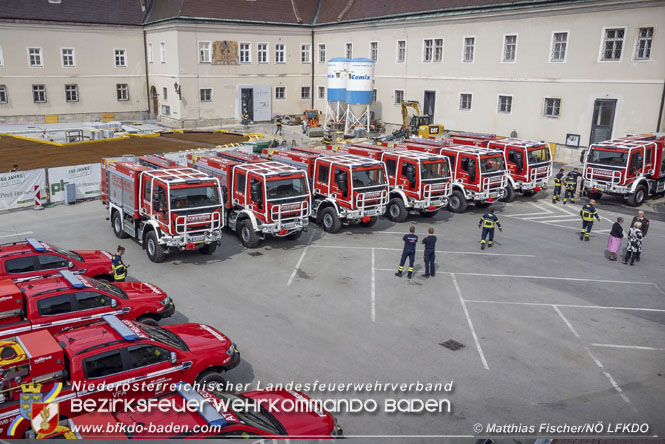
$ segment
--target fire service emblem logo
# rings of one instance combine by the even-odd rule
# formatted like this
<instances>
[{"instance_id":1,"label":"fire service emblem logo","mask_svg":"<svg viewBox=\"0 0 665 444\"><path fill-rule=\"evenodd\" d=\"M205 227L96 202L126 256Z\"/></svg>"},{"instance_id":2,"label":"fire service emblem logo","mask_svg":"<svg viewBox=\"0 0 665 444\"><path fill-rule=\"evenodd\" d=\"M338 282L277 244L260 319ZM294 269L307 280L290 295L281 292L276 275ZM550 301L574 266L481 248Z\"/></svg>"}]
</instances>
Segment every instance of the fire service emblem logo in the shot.
<instances>
[{"instance_id":1,"label":"fire service emblem logo","mask_svg":"<svg viewBox=\"0 0 665 444\"><path fill-rule=\"evenodd\" d=\"M44 395L41 391L43 385L30 383L21 385L21 393L19 399L19 413L12 422L9 428L9 436L15 436L19 425L23 420L30 421L32 427L36 434L41 435L47 435L54 432L58 426L59 422L59 404L53 402L61 391L63 386L62 382L57 382L48 394Z\"/></svg>"}]
</instances>

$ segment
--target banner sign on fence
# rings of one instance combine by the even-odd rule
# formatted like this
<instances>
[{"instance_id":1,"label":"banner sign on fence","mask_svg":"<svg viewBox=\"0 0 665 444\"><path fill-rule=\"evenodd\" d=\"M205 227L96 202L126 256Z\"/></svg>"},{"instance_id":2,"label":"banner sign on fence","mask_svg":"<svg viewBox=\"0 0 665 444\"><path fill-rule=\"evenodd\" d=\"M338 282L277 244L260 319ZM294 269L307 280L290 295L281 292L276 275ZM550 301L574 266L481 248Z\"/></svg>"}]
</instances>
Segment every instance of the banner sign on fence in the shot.
<instances>
[{"instance_id":1,"label":"banner sign on fence","mask_svg":"<svg viewBox=\"0 0 665 444\"><path fill-rule=\"evenodd\" d=\"M76 185L76 199L84 199L97 197L101 195L101 167L99 163L92 164L71 166L52 168L48 169L50 200L53 203L65 201L65 185L72 183Z\"/></svg>"},{"instance_id":2,"label":"banner sign on fence","mask_svg":"<svg viewBox=\"0 0 665 444\"><path fill-rule=\"evenodd\" d=\"M0 211L24 207L35 206L35 186L43 190L45 186L45 169L31 170L0 174Z\"/></svg>"}]
</instances>

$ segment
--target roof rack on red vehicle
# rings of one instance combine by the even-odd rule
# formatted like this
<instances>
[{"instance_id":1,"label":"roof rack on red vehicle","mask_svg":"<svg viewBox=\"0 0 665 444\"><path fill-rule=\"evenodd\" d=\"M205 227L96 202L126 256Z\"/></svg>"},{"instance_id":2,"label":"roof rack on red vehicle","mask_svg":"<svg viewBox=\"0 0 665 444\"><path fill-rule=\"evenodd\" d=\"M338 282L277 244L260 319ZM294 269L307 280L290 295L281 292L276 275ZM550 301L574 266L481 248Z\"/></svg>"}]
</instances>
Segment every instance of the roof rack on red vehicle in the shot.
<instances>
[{"instance_id":1,"label":"roof rack on red vehicle","mask_svg":"<svg viewBox=\"0 0 665 444\"><path fill-rule=\"evenodd\" d=\"M226 419L207 401L189 384L184 382L180 382L176 384L176 391L187 403L189 405L195 406L196 411L200 414L209 425L224 427L227 423Z\"/></svg>"},{"instance_id":2,"label":"roof rack on red vehicle","mask_svg":"<svg viewBox=\"0 0 665 444\"><path fill-rule=\"evenodd\" d=\"M503 139L495 140L490 141L490 144L514 145L518 146L527 147L540 146L546 143L543 141L537 141L522 139L512 138Z\"/></svg>"},{"instance_id":3,"label":"roof rack on red vehicle","mask_svg":"<svg viewBox=\"0 0 665 444\"><path fill-rule=\"evenodd\" d=\"M159 179L164 180L170 183L193 183L211 179L212 177L204 173L188 168L179 168L175 169L170 169L146 171L142 174Z\"/></svg>"},{"instance_id":4,"label":"roof rack on red vehicle","mask_svg":"<svg viewBox=\"0 0 665 444\"><path fill-rule=\"evenodd\" d=\"M241 164L236 167L241 168L247 171L250 171L257 174L266 176L277 175L284 175L286 176L301 173L301 170L298 169L289 165L274 161L267 161L259 163Z\"/></svg>"}]
</instances>

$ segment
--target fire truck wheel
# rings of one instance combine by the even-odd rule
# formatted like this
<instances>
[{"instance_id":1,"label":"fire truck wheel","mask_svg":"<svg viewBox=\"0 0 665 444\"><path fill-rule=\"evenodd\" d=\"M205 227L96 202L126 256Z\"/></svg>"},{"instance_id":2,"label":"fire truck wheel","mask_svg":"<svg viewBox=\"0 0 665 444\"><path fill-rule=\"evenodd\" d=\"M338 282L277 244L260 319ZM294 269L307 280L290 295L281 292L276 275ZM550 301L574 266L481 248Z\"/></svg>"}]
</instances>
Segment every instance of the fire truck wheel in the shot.
<instances>
[{"instance_id":1,"label":"fire truck wheel","mask_svg":"<svg viewBox=\"0 0 665 444\"><path fill-rule=\"evenodd\" d=\"M204 246L199 249L199 252L204 255L212 255L215 251L217 247L217 243L211 243Z\"/></svg>"},{"instance_id":2,"label":"fire truck wheel","mask_svg":"<svg viewBox=\"0 0 665 444\"><path fill-rule=\"evenodd\" d=\"M420 215L423 217L431 218L437 215L439 211L437 208L437 210L431 211L422 210L420 211Z\"/></svg>"},{"instance_id":3,"label":"fire truck wheel","mask_svg":"<svg viewBox=\"0 0 665 444\"><path fill-rule=\"evenodd\" d=\"M387 212L389 219L395 222L404 222L408 216L408 213L404 204L401 198L395 197L390 200L388 205Z\"/></svg>"},{"instance_id":4,"label":"fire truck wheel","mask_svg":"<svg viewBox=\"0 0 665 444\"><path fill-rule=\"evenodd\" d=\"M322 227L324 231L330 233L334 233L338 232L341 228L342 224L337 214L335 208L331 207L323 209L321 216L321 221Z\"/></svg>"},{"instance_id":5,"label":"fire truck wheel","mask_svg":"<svg viewBox=\"0 0 665 444\"><path fill-rule=\"evenodd\" d=\"M461 213L466 211L468 204L466 198L462 192L462 191L455 189L452 193L449 199L448 209L454 213Z\"/></svg>"},{"instance_id":6,"label":"fire truck wheel","mask_svg":"<svg viewBox=\"0 0 665 444\"><path fill-rule=\"evenodd\" d=\"M153 262L158 263L163 261L165 257L165 252L163 247L158 243L156 234L152 231L146 234L145 242L148 258Z\"/></svg>"},{"instance_id":7,"label":"fire truck wheel","mask_svg":"<svg viewBox=\"0 0 665 444\"><path fill-rule=\"evenodd\" d=\"M302 230L299 230L297 231L287 235L286 238L289 240L294 241L300 238L302 234Z\"/></svg>"},{"instance_id":8,"label":"fire truck wheel","mask_svg":"<svg viewBox=\"0 0 665 444\"><path fill-rule=\"evenodd\" d=\"M254 248L258 246L259 242L259 238L257 234L254 230L252 224L250 220L247 219L240 222L238 232L242 243L245 247L250 248Z\"/></svg>"},{"instance_id":9,"label":"fire truck wheel","mask_svg":"<svg viewBox=\"0 0 665 444\"><path fill-rule=\"evenodd\" d=\"M504 195L502 199L501 200L505 202L511 202L514 200L515 196L515 192L511 184L508 184L504 190Z\"/></svg>"},{"instance_id":10,"label":"fire truck wheel","mask_svg":"<svg viewBox=\"0 0 665 444\"><path fill-rule=\"evenodd\" d=\"M155 327L159 326L158 321L148 316L145 316L138 318L137 321L138 322L145 324L149 326Z\"/></svg>"},{"instance_id":11,"label":"fire truck wheel","mask_svg":"<svg viewBox=\"0 0 665 444\"><path fill-rule=\"evenodd\" d=\"M120 213L116 211L113 215L112 222L112 227L115 234L117 238L123 239L128 237L128 234L123 231L122 226L122 222L121 218Z\"/></svg>"},{"instance_id":12,"label":"fire truck wheel","mask_svg":"<svg viewBox=\"0 0 665 444\"><path fill-rule=\"evenodd\" d=\"M627 198L627 202L629 206L636 207L641 205L644 201L646 197L646 189L643 185L639 185L633 194Z\"/></svg>"},{"instance_id":13,"label":"fire truck wheel","mask_svg":"<svg viewBox=\"0 0 665 444\"><path fill-rule=\"evenodd\" d=\"M196 379L197 383L206 387L210 386L211 389L214 389L216 385L226 385L226 381L224 377L220 373L213 370L208 370L201 373Z\"/></svg>"},{"instance_id":14,"label":"fire truck wheel","mask_svg":"<svg viewBox=\"0 0 665 444\"><path fill-rule=\"evenodd\" d=\"M588 195L590 199L598 200L601 199L602 195L602 193L598 192L588 192Z\"/></svg>"},{"instance_id":15,"label":"fire truck wheel","mask_svg":"<svg viewBox=\"0 0 665 444\"><path fill-rule=\"evenodd\" d=\"M376 224L376 223L378 219L375 215L374 217L370 217L370 220L366 222L360 222L360 225L364 227L371 227Z\"/></svg>"}]
</instances>

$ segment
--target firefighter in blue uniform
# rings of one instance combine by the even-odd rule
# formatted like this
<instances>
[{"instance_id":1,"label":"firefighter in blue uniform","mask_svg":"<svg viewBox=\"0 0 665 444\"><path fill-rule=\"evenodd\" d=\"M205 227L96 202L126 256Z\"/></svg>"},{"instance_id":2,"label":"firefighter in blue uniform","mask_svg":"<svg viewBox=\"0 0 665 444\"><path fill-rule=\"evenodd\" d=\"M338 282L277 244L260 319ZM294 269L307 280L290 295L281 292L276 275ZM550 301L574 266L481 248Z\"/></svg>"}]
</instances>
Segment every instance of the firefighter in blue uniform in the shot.
<instances>
[{"instance_id":1,"label":"firefighter in blue uniform","mask_svg":"<svg viewBox=\"0 0 665 444\"><path fill-rule=\"evenodd\" d=\"M481 245L481 249L485 250L486 242L486 238L489 234L489 239L487 245L491 248L493 244L494 230L495 225L499 228L499 232L503 230L497 216L494 214L494 210L490 207L487 212L482 216L479 222L478 228L481 229L482 227Z\"/></svg>"},{"instance_id":2,"label":"firefighter in blue uniform","mask_svg":"<svg viewBox=\"0 0 665 444\"><path fill-rule=\"evenodd\" d=\"M428 231L429 234L421 241L425 246L424 252L425 272L424 277L426 278L435 276L435 247L437 239L434 233L434 228L430 227Z\"/></svg>"},{"instance_id":3,"label":"firefighter in blue uniform","mask_svg":"<svg viewBox=\"0 0 665 444\"><path fill-rule=\"evenodd\" d=\"M400 262L397 273L394 274L399 277L402 277L405 262L408 257L409 263L407 278L411 279L413 274L413 269L415 257L416 247L418 241L418 237L415 233L415 226L410 226L410 233L403 236L404 246Z\"/></svg>"},{"instance_id":4,"label":"firefighter in blue uniform","mask_svg":"<svg viewBox=\"0 0 665 444\"><path fill-rule=\"evenodd\" d=\"M560 169L558 174L554 176L554 188L552 198L552 203L556 203L561 197L561 189L564 179L564 169Z\"/></svg>"},{"instance_id":5,"label":"firefighter in blue uniform","mask_svg":"<svg viewBox=\"0 0 665 444\"><path fill-rule=\"evenodd\" d=\"M582 219L582 228L580 234L580 240L589 241L590 239L590 232L592 228L594 221L593 222L594 216L599 222L600 219L595 208L595 200L591 199L588 203L584 205L580 211L580 215Z\"/></svg>"},{"instance_id":6,"label":"firefighter in blue uniform","mask_svg":"<svg viewBox=\"0 0 665 444\"><path fill-rule=\"evenodd\" d=\"M117 248L117 254L113 256L112 261L112 267L114 275L114 282L124 282L127 274L127 269L129 266L124 263L121 256L125 253L125 248L119 245Z\"/></svg>"},{"instance_id":7,"label":"firefighter in blue uniform","mask_svg":"<svg viewBox=\"0 0 665 444\"><path fill-rule=\"evenodd\" d=\"M575 203L575 194L577 187L577 180L580 175L576 167L573 171L569 171L565 179L565 192L563 200L564 206L567 202L569 199L571 203Z\"/></svg>"}]
</instances>

